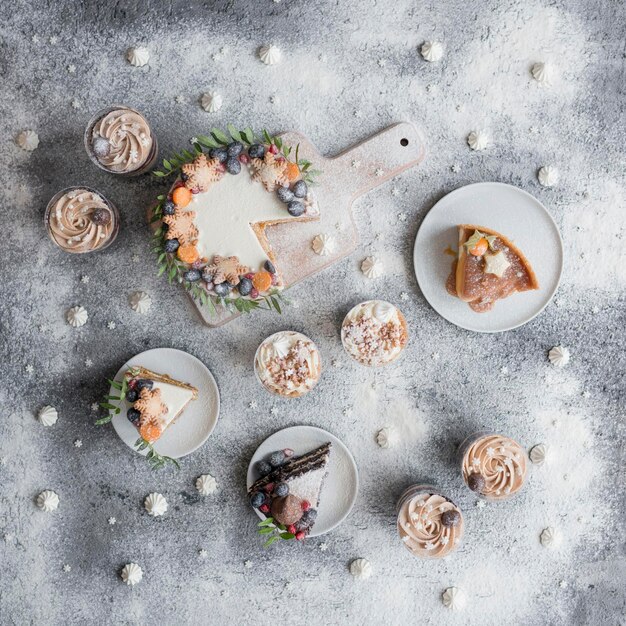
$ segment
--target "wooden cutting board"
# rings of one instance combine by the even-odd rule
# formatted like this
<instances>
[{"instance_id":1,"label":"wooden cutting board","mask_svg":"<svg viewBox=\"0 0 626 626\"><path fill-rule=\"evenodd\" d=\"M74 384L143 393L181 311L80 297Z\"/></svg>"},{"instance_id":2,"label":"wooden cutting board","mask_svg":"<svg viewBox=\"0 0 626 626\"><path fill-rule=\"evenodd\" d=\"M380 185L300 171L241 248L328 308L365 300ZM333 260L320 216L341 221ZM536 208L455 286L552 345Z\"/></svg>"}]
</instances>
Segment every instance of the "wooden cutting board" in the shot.
<instances>
[{"instance_id":1,"label":"wooden cutting board","mask_svg":"<svg viewBox=\"0 0 626 626\"><path fill-rule=\"evenodd\" d=\"M317 199L320 211L320 219L309 222L285 223L267 227L266 233L287 288L308 277L318 273L351 254L359 244L358 229L352 214L352 204L357 198L409 168L420 164L425 156L425 143L422 135L412 123L397 123L332 158L322 156L307 138L295 132L288 132L281 135L285 145L299 146L299 156L310 160L315 168L324 171L313 191ZM217 316L198 301L192 299L204 322L211 327L219 327L242 315L218 306ZM314 253L311 246L312 238L321 233L329 233L336 241L335 251L331 255L321 256Z\"/></svg>"}]
</instances>

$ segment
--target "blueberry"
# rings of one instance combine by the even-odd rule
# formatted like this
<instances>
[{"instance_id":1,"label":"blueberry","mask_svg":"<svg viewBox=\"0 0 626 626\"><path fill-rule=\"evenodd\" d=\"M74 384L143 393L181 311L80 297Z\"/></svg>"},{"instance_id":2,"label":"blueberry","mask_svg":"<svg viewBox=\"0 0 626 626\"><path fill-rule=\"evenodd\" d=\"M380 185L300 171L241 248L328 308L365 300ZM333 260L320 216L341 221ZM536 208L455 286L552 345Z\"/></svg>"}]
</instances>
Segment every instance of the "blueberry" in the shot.
<instances>
[{"instance_id":1,"label":"blueberry","mask_svg":"<svg viewBox=\"0 0 626 626\"><path fill-rule=\"evenodd\" d=\"M303 522L308 526L311 526L315 521L317 517L317 510L312 508L303 512L301 520Z\"/></svg>"},{"instance_id":2,"label":"blueberry","mask_svg":"<svg viewBox=\"0 0 626 626\"><path fill-rule=\"evenodd\" d=\"M214 277L214 275L213 271L209 270L208 266L203 269L202 274L202 279L208 283L212 282Z\"/></svg>"},{"instance_id":3,"label":"blueberry","mask_svg":"<svg viewBox=\"0 0 626 626\"><path fill-rule=\"evenodd\" d=\"M173 215L175 212L176 207L175 203L171 200L167 199L163 204L162 211L163 215Z\"/></svg>"},{"instance_id":4,"label":"blueberry","mask_svg":"<svg viewBox=\"0 0 626 626\"><path fill-rule=\"evenodd\" d=\"M269 458L269 462L272 467L277 467L281 465L285 462L286 458L284 451L280 450L271 454Z\"/></svg>"},{"instance_id":5,"label":"blueberry","mask_svg":"<svg viewBox=\"0 0 626 626\"><path fill-rule=\"evenodd\" d=\"M228 296L232 288L228 282L223 282L214 286L214 291L216 295L222 298Z\"/></svg>"},{"instance_id":6,"label":"blueberry","mask_svg":"<svg viewBox=\"0 0 626 626\"><path fill-rule=\"evenodd\" d=\"M294 194L289 188L283 187L279 187L277 191L278 198L284 203L287 204L294 199Z\"/></svg>"},{"instance_id":7,"label":"blueberry","mask_svg":"<svg viewBox=\"0 0 626 626\"><path fill-rule=\"evenodd\" d=\"M147 379L139 379L136 384L135 388L139 391L143 389L152 389L154 384L154 381Z\"/></svg>"},{"instance_id":8,"label":"blueberry","mask_svg":"<svg viewBox=\"0 0 626 626\"><path fill-rule=\"evenodd\" d=\"M181 179L184 183L185 182L189 179L189 175L183 172L182 174L181 172Z\"/></svg>"},{"instance_id":9,"label":"blueberry","mask_svg":"<svg viewBox=\"0 0 626 626\"><path fill-rule=\"evenodd\" d=\"M201 272L196 269L192 269L187 271L183 273L183 279L188 282L194 282L200 280L201 276Z\"/></svg>"},{"instance_id":10,"label":"blueberry","mask_svg":"<svg viewBox=\"0 0 626 626\"><path fill-rule=\"evenodd\" d=\"M268 462L264 460L260 460L256 465L257 472L258 472L261 477L265 477L266 476L272 471L272 467L269 462Z\"/></svg>"},{"instance_id":11,"label":"blueberry","mask_svg":"<svg viewBox=\"0 0 626 626\"><path fill-rule=\"evenodd\" d=\"M229 157L226 163L226 168L229 174L236 175L240 173L241 169L241 164L237 157Z\"/></svg>"},{"instance_id":12,"label":"blueberry","mask_svg":"<svg viewBox=\"0 0 626 626\"><path fill-rule=\"evenodd\" d=\"M272 262L270 260L266 260L264 264L265 269L271 274L276 274L276 269Z\"/></svg>"},{"instance_id":13,"label":"blueberry","mask_svg":"<svg viewBox=\"0 0 626 626\"><path fill-rule=\"evenodd\" d=\"M298 198L303 198L307 195L308 189L307 184L302 180L298 180L300 181L295 182L292 189L294 196Z\"/></svg>"},{"instance_id":14,"label":"blueberry","mask_svg":"<svg viewBox=\"0 0 626 626\"><path fill-rule=\"evenodd\" d=\"M209 152L209 157L213 159L214 158L218 158L219 162L224 163L228 158L228 153L226 149L222 147L220 148L212 148Z\"/></svg>"},{"instance_id":15,"label":"blueberry","mask_svg":"<svg viewBox=\"0 0 626 626\"><path fill-rule=\"evenodd\" d=\"M164 247L164 251L168 253L174 253L178 249L180 245L178 239L172 238L174 239L167 239L165 242Z\"/></svg>"},{"instance_id":16,"label":"blueberry","mask_svg":"<svg viewBox=\"0 0 626 626\"><path fill-rule=\"evenodd\" d=\"M248 153L251 158L258 158L262 159L264 156L266 151L264 146L260 144L253 144L248 148Z\"/></svg>"},{"instance_id":17,"label":"blueberry","mask_svg":"<svg viewBox=\"0 0 626 626\"><path fill-rule=\"evenodd\" d=\"M288 495L289 493L289 487L287 483L283 482L279 483L277 483L273 491L273 495L276 497L284 497Z\"/></svg>"},{"instance_id":18,"label":"blueberry","mask_svg":"<svg viewBox=\"0 0 626 626\"><path fill-rule=\"evenodd\" d=\"M231 143L227 147L227 153L229 157L236 157L240 155L243 149L243 143L236 141Z\"/></svg>"},{"instance_id":19,"label":"blueberry","mask_svg":"<svg viewBox=\"0 0 626 626\"><path fill-rule=\"evenodd\" d=\"M129 389L126 393L126 400L131 403L133 403L137 401L139 397L139 392L136 388L134 389Z\"/></svg>"},{"instance_id":20,"label":"blueberry","mask_svg":"<svg viewBox=\"0 0 626 626\"><path fill-rule=\"evenodd\" d=\"M299 217L304 213L305 209L304 205L300 202L295 200L288 203L288 210L289 214L295 217Z\"/></svg>"},{"instance_id":21,"label":"blueberry","mask_svg":"<svg viewBox=\"0 0 626 626\"><path fill-rule=\"evenodd\" d=\"M265 503L265 494L262 492L255 492L250 494L249 500L251 505L255 508L259 508L261 506Z\"/></svg>"},{"instance_id":22,"label":"blueberry","mask_svg":"<svg viewBox=\"0 0 626 626\"><path fill-rule=\"evenodd\" d=\"M127 413L127 417L129 421L135 425L137 425L139 422L141 415L139 411L133 407L132 407L128 409Z\"/></svg>"},{"instance_id":23,"label":"blueberry","mask_svg":"<svg viewBox=\"0 0 626 626\"><path fill-rule=\"evenodd\" d=\"M238 287L239 293L243 296L249 295L253 288L252 280L245 278L241 278Z\"/></svg>"}]
</instances>

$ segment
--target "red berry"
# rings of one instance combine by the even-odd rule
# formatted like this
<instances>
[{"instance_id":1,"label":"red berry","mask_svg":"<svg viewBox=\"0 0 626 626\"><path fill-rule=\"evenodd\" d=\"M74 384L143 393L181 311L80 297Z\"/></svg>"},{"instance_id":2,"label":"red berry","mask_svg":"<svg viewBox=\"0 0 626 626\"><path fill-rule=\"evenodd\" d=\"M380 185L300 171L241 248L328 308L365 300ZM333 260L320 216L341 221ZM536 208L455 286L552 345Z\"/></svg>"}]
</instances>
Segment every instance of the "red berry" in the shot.
<instances>
[{"instance_id":1,"label":"red berry","mask_svg":"<svg viewBox=\"0 0 626 626\"><path fill-rule=\"evenodd\" d=\"M240 162L245 164L249 163L250 158L249 157L247 154L242 154L239 156L239 160Z\"/></svg>"},{"instance_id":2,"label":"red berry","mask_svg":"<svg viewBox=\"0 0 626 626\"><path fill-rule=\"evenodd\" d=\"M257 289L253 288L250 293L250 296L253 300L254 299L258 298L259 294L259 292Z\"/></svg>"},{"instance_id":3,"label":"red berry","mask_svg":"<svg viewBox=\"0 0 626 626\"><path fill-rule=\"evenodd\" d=\"M273 490L275 485L271 482L266 485L265 485L264 489L266 493L271 493Z\"/></svg>"},{"instance_id":4,"label":"red berry","mask_svg":"<svg viewBox=\"0 0 626 626\"><path fill-rule=\"evenodd\" d=\"M260 511L265 514L269 513L270 509L268 505L266 504L264 504L259 507L259 509Z\"/></svg>"},{"instance_id":5,"label":"red berry","mask_svg":"<svg viewBox=\"0 0 626 626\"><path fill-rule=\"evenodd\" d=\"M200 190L197 188L195 188L191 190L192 195L193 194L197 194L200 193Z\"/></svg>"},{"instance_id":6,"label":"red berry","mask_svg":"<svg viewBox=\"0 0 626 626\"><path fill-rule=\"evenodd\" d=\"M294 452L292 449L287 448L283 450L283 452L287 458L293 456Z\"/></svg>"},{"instance_id":7,"label":"red berry","mask_svg":"<svg viewBox=\"0 0 626 626\"><path fill-rule=\"evenodd\" d=\"M301 541L305 539L306 534L305 532L301 530L302 531L298 531L295 535L296 540Z\"/></svg>"},{"instance_id":8,"label":"red berry","mask_svg":"<svg viewBox=\"0 0 626 626\"><path fill-rule=\"evenodd\" d=\"M216 169L222 173L226 171L226 166L222 163L221 163L216 166Z\"/></svg>"},{"instance_id":9,"label":"red berry","mask_svg":"<svg viewBox=\"0 0 626 626\"><path fill-rule=\"evenodd\" d=\"M307 511L311 506L309 502L307 500L303 500L301 503L301 507L303 511Z\"/></svg>"},{"instance_id":10,"label":"red berry","mask_svg":"<svg viewBox=\"0 0 626 626\"><path fill-rule=\"evenodd\" d=\"M128 383L128 387L129 389L133 389L135 388L137 383L137 379L130 379L130 381Z\"/></svg>"},{"instance_id":11,"label":"red berry","mask_svg":"<svg viewBox=\"0 0 626 626\"><path fill-rule=\"evenodd\" d=\"M248 273L244 275L244 277L249 279L252 280L254 276L254 273Z\"/></svg>"},{"instance_id":12,"label":"red berry","mask_svg":"<svg viewBox=\"0 0 626 626\"><path fill-rule=\"evenodd\" d=\"M277 154L278 153L278 149L276 145L272 144L271 144L268 149L269 152L273 154Z\"/></svg>"},{"instance_id":13,"label":"red berry","mask_svg":"<svg viewBox=\"0 0 626 626\"><path fill-rule=\"evenodd\" d=\"M272 274L271 277L272 281L272 285L277 285L279 281L277 274Z\"/></svg>"},{"instance_id":14,"label":"red berry","mask_svg":"<svg viewBox=\"0 0 626 626\"><path fill-rule=\"evenodd\" d=\"M287 527L287 531L290 533L295 535L296 533L296 528L294 524L292 524Z\"/></svg>"}]
</instances>

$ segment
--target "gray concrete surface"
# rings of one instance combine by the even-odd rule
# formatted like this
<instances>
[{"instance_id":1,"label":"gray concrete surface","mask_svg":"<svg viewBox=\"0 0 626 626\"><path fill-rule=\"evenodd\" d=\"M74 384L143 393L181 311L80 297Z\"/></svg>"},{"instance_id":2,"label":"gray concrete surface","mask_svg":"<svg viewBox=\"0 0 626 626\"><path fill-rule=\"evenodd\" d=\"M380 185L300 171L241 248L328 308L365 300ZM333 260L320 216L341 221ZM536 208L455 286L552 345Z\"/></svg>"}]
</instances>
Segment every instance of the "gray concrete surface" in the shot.
<instances>
[{"instance_id":1,"label":"gray concrete surface","mask_svg":"<svg viewBox=\"0 0 626 626\"><path fill-rule=\"evenodd\" d=\"M624 624L624 289L626 285L624 153L624 8L621 2L429 2L301 1L162 2L15 2L0 8L0 172L2 369L0 442L0 624L250 624L259 622L318 624ZM430 148L426 163L360 200L356 209L363 244L353 257L290 292L299 305L280 317L258 314L213 331L204 328L189 301L155 275L143 209L162 188L155 179L120 180L95 169L83 151L82 132L92 112L117 100L144 111L158 136L164 156L212 125L234 124L302 131L330 155L399 119L411 119L425 130ZM492 179L518 185L545 202L561 229L567 261L559 293L540 317L516 331L494 336L471 334L450 325L431 310L419 292L411 266L412 243L423 216L439 197L463 184ZM90 405L106 391L105 380L132 354L156 346L176 346L201 358L217 376L223 403L219 426L203 448L184 460L181 471L155 474L108 429L96 429ZM329 428L350 447L360 468L361 492L350 518L323 540L263 549L244 496L246 464L258 443L275 430L298 422ZM543 441L553 450L551 466L532 467L526 491L511 502L481 508L463 487L453 460L455 445L475 428L498 429L528 447ZM394 531L394 502L405 485L428 477L455 498L466 514L467 534L463 547L444 562L421 562L405 552ZM120 206L124 218L118 241L104 253L75 258L49 243L41 221L47 200L60 188L77 182L96 187ZM402 305L413 337L404 359L384 373L365 372L341 353L339 322L353 303L377 295ZM305 331L319 344L327 367L318 389L297 403L274 400L260 388L251 371L254 349L265 336L284 327ZM167 496L171 508L163 519L151 519L141 507L145 495L155 489ZM360 260L374 251L383 257L388 273L371 283L357 271ZM542 89L528 74L533 62L548 59L559 69L554 85ZM451 584L464 588L469 602L455 615L441 605L441 592ZM464 139L477 126L490 128L494 141L490 150L472 154ZM135 288L149 291L155 304L146 319L134 314L126 299ZM257 47L272 40L285 51L282 64L265 68L255 56ZM418 45L433 37L445 43L444 60L429 65L417 54ZM400 445L386 451L377 447L374 433L385 424L394 424L403 436ZM220 481L217 495L200 500L192 484L197 475L209 471ZM137 42L148 46L151 64L138 70L125 63L124 50ZM132 590L121 583L117 572L129 560L141 564L145 580ZM569 367L558 371L547 362L547 349L561 342L573 351ZM536 169L548 162L561 170L560 185L545 190L536 183ZM89 309L89 323L78 332L65 324L64 311L77 303ZM42 145L30 155L18 149L13 139L25 127L38 131ZM213 88L225 96L222 111L210 116L197 103L203 91ZM353 581L347 566L356 556L370 559L374 573L368 581ZM33 500L46 487L62 498L58 512L43 514ZM564 539L556 550L540 547L539 533L547 525L559 527ZM44 403L56 406L61 417L53 428L43 428L34 417Z\"/></svg>"}]
</instances>

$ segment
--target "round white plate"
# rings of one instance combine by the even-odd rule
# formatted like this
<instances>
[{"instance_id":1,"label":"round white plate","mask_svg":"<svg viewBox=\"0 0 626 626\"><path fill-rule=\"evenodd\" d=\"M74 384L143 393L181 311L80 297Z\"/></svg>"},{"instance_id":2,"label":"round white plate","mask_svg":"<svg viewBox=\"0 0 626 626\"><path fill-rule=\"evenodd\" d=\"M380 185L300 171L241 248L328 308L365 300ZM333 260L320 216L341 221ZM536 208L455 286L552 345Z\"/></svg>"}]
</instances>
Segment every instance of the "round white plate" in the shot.
<instances>
[{"instance_id":1,"label":"round white plate","mask_svg":"<svg viewBox=\"0 0 626 626\"><path fill-rule=\"evenodd\" d=\"M166 374L182 382L189 383L198 389L198 398L190 402L176 421L168 427L154 445L154 449L160 454L176 458L180 458L193 452L205 442L215 427L219 414L220 402L218 386L213 376L206 366L197 358L183 351L170 348L159 348L146 351L135 356L122 366L113 380L121 381L126 370L130 367L140 365L157 373ZM121 404L122 412L112 418L112 424L120 438L132 449L139 436L137 429L128 421L126 414L130 405L124 400ZM109 395L119 395L118 391L112 387ZM139 453L146 455L147 449Z\"/></svg>"},{"instance_id":2,"label":"round white plate","mask_svg":"<svg viewBox=\"0 0 626 626\"><path fill-rule=\"evenodd\" d=\"M335 436L320 428L309 426L295 426L278 431L266 439L257 449L250 462L247 475L247 487L249 488L258 477L254 467L257 462L266 458L274 451L289 448L293 449L295 455L301 455L310 451L329 441L332 443L328 467L328 472L321 492L317 518L309 537L320 536L330 531L340 524L349 514L357 497L359 483L357 466L352 455L346 446ZM263 519L263 514L254 508L258 516Z\"/></svg>"},{"instance_id":3,"label":"round white plate","mask_svg":"<svg viewBox=\"0 0 626 626\"><path fill-rule=\"evenodd\" d=\"M445 319L462 328L478 332L503 332L523 325L540 313L551 300L559 284L563 263L563 245L557 226L547 210L535 197L516 187L498 182L487 182L467 185L448 194L433 206L424 219L417 234L414 249L414 266L419 287L430 305ZM484 226L500 232L516 244L529 261L535 272L540 286L538 290L519 293L497 302L491 311L476 314L465 302L448 294L445 284L454 258L443 251L450 248L456 252L458 245L458 224L464 223Z\"/></svg>"}]
</instances>

